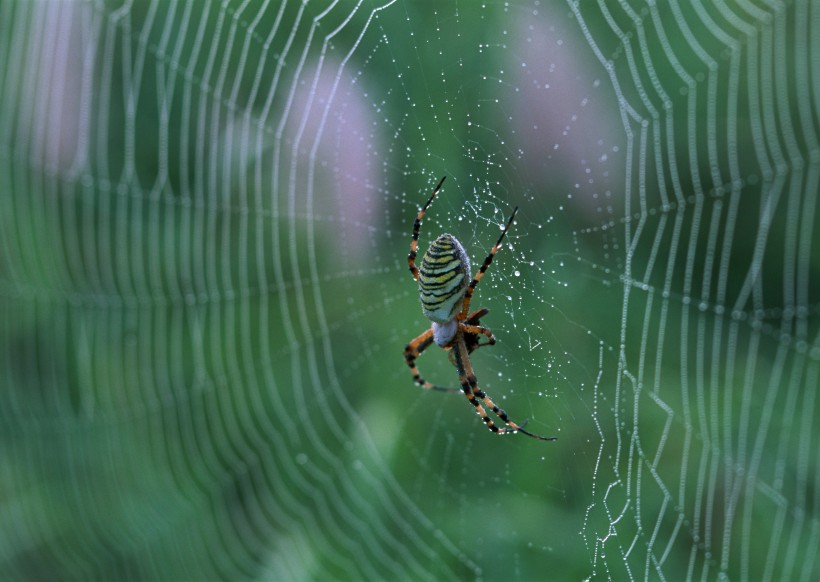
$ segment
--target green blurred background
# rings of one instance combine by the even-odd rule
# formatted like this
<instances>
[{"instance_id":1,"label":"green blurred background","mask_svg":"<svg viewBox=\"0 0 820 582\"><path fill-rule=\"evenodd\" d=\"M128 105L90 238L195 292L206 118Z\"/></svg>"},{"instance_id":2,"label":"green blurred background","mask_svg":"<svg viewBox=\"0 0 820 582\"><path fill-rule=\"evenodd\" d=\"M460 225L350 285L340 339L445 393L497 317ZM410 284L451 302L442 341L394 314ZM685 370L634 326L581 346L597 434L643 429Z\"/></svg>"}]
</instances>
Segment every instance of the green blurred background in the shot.
<instances>
[{"instance_id":1,"label":"green blurred background","mask_svg":"<svg viewBox=\"0 0 820 582\"><path fill-rule=\"evenodd\" d=\"M692 579L818 579L820 483L818 389L820 280L817 197L820 174L820 10L815 3L464 2L4 2L0 6L0 341L2 348L0 570L4 579ZM406 263L413 218L441 175L448 179L422 226L421 249L440 232L452 232L479 265L515 205L519 216L474 299L500 343L472 356L479 383L514 419L538 434L559 436L555 443L491 435L462 396L416 389L400 353L427 326ZM458 378L445 352L433 347L417 363L430 381L455 386Z\"/></svg>"}]
</instances>

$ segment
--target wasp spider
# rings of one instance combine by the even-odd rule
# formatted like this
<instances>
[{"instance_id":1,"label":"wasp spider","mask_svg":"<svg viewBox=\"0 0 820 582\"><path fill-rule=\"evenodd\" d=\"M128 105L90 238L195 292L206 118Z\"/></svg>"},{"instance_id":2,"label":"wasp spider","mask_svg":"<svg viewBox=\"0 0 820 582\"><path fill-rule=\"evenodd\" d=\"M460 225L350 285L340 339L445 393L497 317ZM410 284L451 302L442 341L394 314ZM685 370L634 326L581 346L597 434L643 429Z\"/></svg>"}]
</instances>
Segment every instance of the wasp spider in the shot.
<instances>
[{"instance_id":1,"label":"wasp spider","mask_svg":"<svg viewBox=\"0 0 820 582\"><path fill-rule=\"evenodd\" d=\"M517 424L480 389L468 354L481 347L495 344L496 340L489 329L480 325L480 321L489 311L485 308L469 313L470 302L476 287L490 265L519 208L514 210L499 238L475 276L470 280L470 260L461 243L451 234L442 234L432 242L417 269L415 262L422 218L444 182L443 177L415 218L408 260L409 270L418 282L423 313L432 323L431 327L405 346L404 355L416 383L426 389L453 391L458 390L432 384L421 377L414 361L433 343L449 351L451 359L458 371L461 389L489 429L498 435L519 432L540 440L556 440L556 437L543 437L524 430L526 423ZM482 402L505 423L505 427L496 426L484 408Z\"/></svg>"}]
</instances>

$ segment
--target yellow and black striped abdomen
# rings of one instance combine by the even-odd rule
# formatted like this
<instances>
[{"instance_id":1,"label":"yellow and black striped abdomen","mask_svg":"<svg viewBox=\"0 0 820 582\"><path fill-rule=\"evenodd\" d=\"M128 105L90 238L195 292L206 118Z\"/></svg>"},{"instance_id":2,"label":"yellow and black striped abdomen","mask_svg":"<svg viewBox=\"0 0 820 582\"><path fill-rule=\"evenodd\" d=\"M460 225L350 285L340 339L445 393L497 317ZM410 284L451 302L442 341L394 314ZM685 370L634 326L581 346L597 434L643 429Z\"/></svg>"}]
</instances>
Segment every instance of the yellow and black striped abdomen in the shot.
<instances>
[{"instance_id":1,"label":"yellow and black striped abdomen","mask_svg":"<svg viewBox=\"0 0 820 582\"><path fill-rule=\"evenodd\" d=\"M455 237L449 234L442 234L432 243L423 257L419 269L419 289L423 312L427 318L436 323L446 323L452 320L461 308L466 289L470 279L470 261L464 249Z\"/></svg>"}]
</instances>

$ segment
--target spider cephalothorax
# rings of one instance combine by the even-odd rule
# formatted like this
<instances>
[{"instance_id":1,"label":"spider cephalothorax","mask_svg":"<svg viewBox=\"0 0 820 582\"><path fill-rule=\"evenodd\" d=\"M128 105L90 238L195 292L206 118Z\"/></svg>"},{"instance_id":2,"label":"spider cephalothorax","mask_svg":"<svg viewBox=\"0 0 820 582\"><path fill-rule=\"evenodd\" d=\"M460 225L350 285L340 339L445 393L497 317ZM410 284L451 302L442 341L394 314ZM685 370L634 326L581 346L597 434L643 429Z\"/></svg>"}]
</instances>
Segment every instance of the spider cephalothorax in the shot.
<instances>
[{"instance_id":1,"label":"spider cephalothorax","mask_svg":"<svg viewBox=\"0 0 820 582\"><path fill-rule=\"evenodd\" d=\"M418 268L415 264L421 220L444 182L442 178L418 214L414 224L408 263L412 275L418 282L423 313L431 322L431 327L405 346L405 358L416 383L424 388L447 391L458 391L432 384L422 378L415 364L416 358L434 342L441 347L451 351L451 359L458 370L461 389L491 431L497 434L521 432L531 437L543 440L555 440L556 437L543 437L524 430L526 423L516 424L479 387L468 355L480 347L495 344L496 340L489 329L480 325L480 319L489 313L485 307L469 314L469 306L474 291L493 259L518 210L515 208L499 238L474 278L470 279L470 263L468 255L459 241L451 234L442 234L433 241L424 255ZM482 402L494 412L507 426L502 428L495 425L483 407ZM487 341L481 341L482 335Z\"/></svg>"}]
</instances>

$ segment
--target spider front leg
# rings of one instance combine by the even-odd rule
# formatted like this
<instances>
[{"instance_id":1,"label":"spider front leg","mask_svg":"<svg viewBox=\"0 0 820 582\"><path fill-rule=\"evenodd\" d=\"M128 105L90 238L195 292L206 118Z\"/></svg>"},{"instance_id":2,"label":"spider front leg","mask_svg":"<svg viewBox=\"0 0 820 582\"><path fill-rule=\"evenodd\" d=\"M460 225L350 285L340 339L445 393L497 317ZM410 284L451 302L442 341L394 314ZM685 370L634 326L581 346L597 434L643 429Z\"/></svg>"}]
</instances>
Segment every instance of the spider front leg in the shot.
<instances>
[{"instance_id":1,"label":"spider front leg","mask_svg":"<svg viewBox=\"0 0 820 582\"><path fill-rule=\"evenodd\" d=\"M498 407L477 385L477 380L472 368L464 338L463 333L460 328L454 341L453 350L463 392L474 406L477 412L490 430L497 434L505 434L519 432L536 439L543 440L557 440L557 437L545 437L528 432L523 428L528 421L518 425L509 418L504 410ZM497 415L508 427L502 428L497 427L486 412L479 399Z\"/></svg>"},{"instance_id":2,"label":"spider front leg","mask_svg":"<svg viewBox=\"0 0 820 582\"><path fill-rule=\"evenodd\" d=\"M511 226L519 207L515 207L496 243L493 247L475 276L471 281L468 286L465 293L462 310L458 318L465 319L469 310L469 306L475 289L489 267L495 255L500 248L503 239Z\"/></svg>"},{"instance_id":3,"label":"spider front leg","mask_svg":"<svg viewBox=\"0 0 820 582\"><path fill-rule=\"evenodd\" d=\"M446 176L440 179L440 181L425 204L420 210L414 222L412 238L411 239L410 251L408 255L408 267L415 281L419 279L419 271L415 264L418 248L418 244L421 222L425 213L441 188Z\"/></svg>"},{"instance_id":4,"label":"spider front leg","mask_svg":"<svg viewBox=\"0 0 820 582\"><path fill-rule=\"evenodd\" d=\"M446 387L435 385L423 379L414 361L424 352L424 350L433 343L433 332L432 328L424 332L409 343L405 348L404 353L405 359L413 376L414 382L425 389L452 392L459 392L459 389Z\"/></svg>"}]
</instances>

